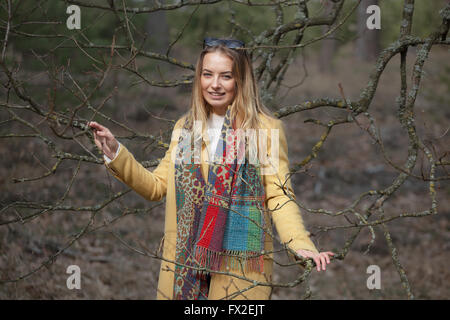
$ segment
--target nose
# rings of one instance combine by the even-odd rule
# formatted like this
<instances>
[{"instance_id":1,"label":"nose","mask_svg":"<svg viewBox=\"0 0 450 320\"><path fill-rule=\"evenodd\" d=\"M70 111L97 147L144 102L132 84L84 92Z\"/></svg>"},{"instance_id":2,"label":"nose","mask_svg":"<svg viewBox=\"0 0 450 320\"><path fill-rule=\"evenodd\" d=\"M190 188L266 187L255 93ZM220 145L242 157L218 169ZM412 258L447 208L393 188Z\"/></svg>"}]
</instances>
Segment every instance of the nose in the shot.
<instances>
[{"instance_id":1,"label":"nose","mask_svg":"<svg viewBox=\"0 0 450 320\"><path fill-rule=\"evenodd\" d=\"M221 88L220 87L220 81L219 77L214 77L212 84L212 88L215 89Z\"/></svg>"}]
</instances>

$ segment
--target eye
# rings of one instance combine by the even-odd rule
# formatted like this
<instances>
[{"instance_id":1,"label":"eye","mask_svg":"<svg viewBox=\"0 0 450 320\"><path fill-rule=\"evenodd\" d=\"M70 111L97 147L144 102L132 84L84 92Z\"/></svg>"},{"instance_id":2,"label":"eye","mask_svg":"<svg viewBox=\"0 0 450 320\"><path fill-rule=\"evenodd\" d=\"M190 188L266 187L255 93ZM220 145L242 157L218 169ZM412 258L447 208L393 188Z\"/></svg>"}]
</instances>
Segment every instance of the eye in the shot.
<instances>
[{"instance_id":1,"label":"eye","mask_svg":"<svg viewBox=\"0 0 450 320\"><path fill-rule=\"evenodd\" d=\"M226 75L223 77L227 79L232 79L232 76Z\"/></svg>"}]
</instances>

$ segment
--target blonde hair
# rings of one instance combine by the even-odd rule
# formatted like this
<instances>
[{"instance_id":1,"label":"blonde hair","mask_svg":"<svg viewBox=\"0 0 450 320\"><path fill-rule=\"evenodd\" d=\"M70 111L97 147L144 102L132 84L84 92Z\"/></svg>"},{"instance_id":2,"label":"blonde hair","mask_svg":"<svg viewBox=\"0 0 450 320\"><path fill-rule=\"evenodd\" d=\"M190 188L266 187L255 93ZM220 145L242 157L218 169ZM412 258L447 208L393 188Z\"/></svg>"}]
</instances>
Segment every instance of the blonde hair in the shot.
<instances>
[{"instance_id":1,"label":"blonde hair","mask_svg":"<svg viewBox=\"0 0 450 320\"><path fill-rule=\"evenodd\" d=\"M218 46L208 47L202 50L197 60L194 80L192 90L190 109L187 114L188 123L192 124L195 121L201 121L204 126L207 119L212 111L210 106L208 105L203 97L201 83L201 76L203 65L203 60L206 54L216 52L221 53L231 58L233 62L232 67L232 73L236 83L236 92L235 97L231 105L231 119L236 119L239 114L242 121L239 128L244 129L256 129L261 128L260 114L264 114L270 118L275 119L267 108L261 101L257 84L254 75L250 57L246 50L235 50L219 44Z\"/></svg>"}]
</instances>

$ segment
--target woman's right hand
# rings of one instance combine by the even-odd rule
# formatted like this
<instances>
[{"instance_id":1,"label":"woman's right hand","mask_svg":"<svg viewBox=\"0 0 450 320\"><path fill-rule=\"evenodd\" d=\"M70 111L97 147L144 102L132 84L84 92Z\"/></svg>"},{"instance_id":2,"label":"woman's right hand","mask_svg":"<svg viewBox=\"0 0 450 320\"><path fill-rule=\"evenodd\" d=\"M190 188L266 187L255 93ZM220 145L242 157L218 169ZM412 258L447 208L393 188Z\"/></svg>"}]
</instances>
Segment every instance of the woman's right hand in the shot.
<instances>
[{"instance_id":1,"label":"woman's right hand","mask_svg":"<svg viewBox=\"0 0 450 320\"><path fill-rule=\"evenodd\" d=\"M94 141L97 146L108 158L113 159L116 153L119 146L118 142L108 128L101 125L94 121L90 121L87 125L93 130L94 136Z\"/></svg>"}]
</instances>

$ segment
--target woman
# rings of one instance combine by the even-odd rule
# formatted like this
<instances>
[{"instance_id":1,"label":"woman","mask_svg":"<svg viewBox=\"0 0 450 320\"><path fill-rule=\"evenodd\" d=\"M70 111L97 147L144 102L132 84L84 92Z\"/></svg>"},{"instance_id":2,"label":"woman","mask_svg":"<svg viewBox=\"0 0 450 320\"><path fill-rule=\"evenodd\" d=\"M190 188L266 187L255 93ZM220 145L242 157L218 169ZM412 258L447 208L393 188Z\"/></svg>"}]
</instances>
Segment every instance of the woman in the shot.
<instances>
[{"instance_id":1,"label":"woman","mask_svg":"<svg viewBox=\"0 0 450 320\"><path fill-rule=\"evenodd\" d=\"M175 125L170 146L157 168L152 173L138 163L124 145L120 144L108 129L95 122L88 123L94 131L95 143L105 155L105 165L114 176L150 201L159 201L166 195L166 211L163 253L158 286L157 299L270 299L271 287L266 284L272 280L273 259L272 222L276 227L280 238L292 254L314 259L318 271L325 270L333 252L319 252L309 238L309 233L304 227L300 211L295 202L290 200L295 199L290 180L286 180L289 169L287 142L281 120L272 117L261 102L248 53L243 49L244 43L238 40L206 38L197 63L190 109ZM267 139L267 144L264 149L264 135L253 140L255 130L276 132ZM261 161L262 156L267 156L271 161ZM256 158L252 150L258 153Z\"/></svg>"}]
</instances>

